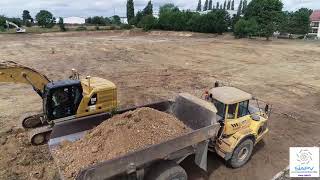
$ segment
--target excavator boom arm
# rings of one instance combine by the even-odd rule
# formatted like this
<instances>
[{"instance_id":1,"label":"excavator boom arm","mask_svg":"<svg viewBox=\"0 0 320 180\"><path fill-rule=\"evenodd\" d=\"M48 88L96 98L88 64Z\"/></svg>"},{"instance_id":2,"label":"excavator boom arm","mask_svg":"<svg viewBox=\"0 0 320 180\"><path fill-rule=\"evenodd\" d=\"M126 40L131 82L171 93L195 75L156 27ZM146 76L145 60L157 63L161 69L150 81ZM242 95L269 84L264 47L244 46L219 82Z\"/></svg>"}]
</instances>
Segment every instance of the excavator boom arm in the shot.
<instances>
[{"instance_id":1,"label":"excavator boom arm","mask_svg":"<svg viewBox=\"0 0 320 180\"><path fill-rule=\"evenodd\" d=\"M5 82L22 83L31 85L36 92L42 97L44 90L45 85L50 82L49 78L35 70L16 63L12 61L6 61L4 62L0 62L0 82Z\"/></svg>"}]
</instances>

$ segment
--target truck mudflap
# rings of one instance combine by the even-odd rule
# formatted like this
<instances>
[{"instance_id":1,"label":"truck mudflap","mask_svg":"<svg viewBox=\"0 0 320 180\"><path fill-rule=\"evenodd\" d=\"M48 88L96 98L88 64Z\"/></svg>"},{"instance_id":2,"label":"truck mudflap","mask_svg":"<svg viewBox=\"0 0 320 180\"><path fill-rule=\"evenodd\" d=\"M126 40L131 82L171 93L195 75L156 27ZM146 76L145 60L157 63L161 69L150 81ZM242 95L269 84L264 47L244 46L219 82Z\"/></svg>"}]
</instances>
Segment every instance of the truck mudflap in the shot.
<instances>
[{"instance_id":1,"label":"truck mudflap","mask_svg":"<svg viewBox=\"0 0 320 180\"><path fill-rule=\"evenodd\" d=\"M210 140L215 138L220 126L220 124L216 122L216 108L211 104L188 94L181 94L173 101L165 101L117 111L116 114L119 114L142 107L149 107L164 112L168 113L173 115L193 130L189 133L181 136L131 153L125 155L114 159L108 160L86 168L79 172L77 179L106 179L123 174L127 174L144 169L157 161L166 160L181 160L191 154L195 154L195 163L205 171L207 167L207 159L208 143ZM54 150L59 144L65 140L74 141L82 138L85 132L95 127L112 116L113 115L109 113L76 119L68 122L58 123L54 126L49 143L49 147L50 151Z\"/></svg>"}]
</instances>

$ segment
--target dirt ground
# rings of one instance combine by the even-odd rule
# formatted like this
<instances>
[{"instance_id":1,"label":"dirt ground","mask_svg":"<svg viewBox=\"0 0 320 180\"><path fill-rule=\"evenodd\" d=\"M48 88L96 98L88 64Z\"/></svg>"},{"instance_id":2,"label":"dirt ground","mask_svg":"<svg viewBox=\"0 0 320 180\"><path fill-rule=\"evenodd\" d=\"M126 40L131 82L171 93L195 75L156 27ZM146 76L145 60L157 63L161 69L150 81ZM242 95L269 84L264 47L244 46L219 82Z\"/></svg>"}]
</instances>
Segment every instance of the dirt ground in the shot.
<instances>
[{"instance_id":1,"label":"dirt ground","mask_svg":"<svg viewBox=\"0 0 320 180\"><path fill-rule=\"evenodd\" d=\"M259 143L250 162L243 167L238 169L227 168L222 160L213 153L209 153L208 172L200 171L192 162L191 156L185 165L191 179L226 179L230 180L255 179L269 179L287 166L289 159L288 151L290 146L320 146L320 124L319 120L320 96L320 42L303 41L275 40L267 42L260 40L235 40L230 35L219 36L189 33L185 32L154 32L148 33L123 31L109 32L86 32L35 34L0 35L0 61L12 60L34 68L42 72L52 79L56 80L68 77L72 68L76 68L84 75L98 76L115 82L119 89L119 101L122 107L126 107L174 97L178 92L187 92L200 97L203 91L213 86L214 81L218 80L237 87L249 92L260 98L273 104L273 113L269 122L270 132L263 142ZM0 84L0 179L58 179L57 171L49 154L47 146L33 147L27 143L27 132L20 127L19 117L28 112L41 111L41 100L31 88L25 85Z\"/></svg>"}]
</instances>

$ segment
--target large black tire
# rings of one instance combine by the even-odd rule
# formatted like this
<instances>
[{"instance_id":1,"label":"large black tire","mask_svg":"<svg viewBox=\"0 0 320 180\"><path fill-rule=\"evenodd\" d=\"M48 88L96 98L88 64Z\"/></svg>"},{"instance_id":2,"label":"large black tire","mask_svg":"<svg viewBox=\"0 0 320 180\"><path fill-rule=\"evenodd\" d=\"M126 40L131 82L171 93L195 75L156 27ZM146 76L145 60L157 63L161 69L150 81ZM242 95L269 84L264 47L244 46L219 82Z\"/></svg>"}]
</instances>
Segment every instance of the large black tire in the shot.
<instances>
[{"instance_id":1,"label":"large black tire","mask_svg":"<svg viewBox=\"0 0 320 180\"><path fill-rule=\"evenodd\" d=\"M254 144L253 140L249 139L245 139L247 140L242 141L235 149L231 158L228 162L229 165L233 168L238 168L242 166L248 162L251 157L254 145Z\"/></svg>"},{"instance_id":2,"label":"large black tire","mask_svg":"<svg viewBox=\"0 0 320 180\"><path fill-rule=\"evenodd\" d=\"M187 174L183 168L174 162L170 161L164 161L166 162L162 162L156 165L150 169L145 178L147 180L187 180L188 178Z\"/></svg>"}]
</instances>

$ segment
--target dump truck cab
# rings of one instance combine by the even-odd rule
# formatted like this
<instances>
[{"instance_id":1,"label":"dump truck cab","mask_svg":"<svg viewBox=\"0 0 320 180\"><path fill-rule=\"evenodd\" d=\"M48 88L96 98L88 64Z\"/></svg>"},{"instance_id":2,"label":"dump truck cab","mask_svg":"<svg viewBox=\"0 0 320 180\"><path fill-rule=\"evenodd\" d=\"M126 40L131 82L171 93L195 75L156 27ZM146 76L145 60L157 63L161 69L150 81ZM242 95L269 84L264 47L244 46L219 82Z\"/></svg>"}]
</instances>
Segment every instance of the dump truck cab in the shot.
<instances>
[{"instance_id":1,"label":"dump truck cab","mask_svg":"<svg viewBox=\"0 0 320 180\"><path fill-rule=\"evenodd\" d=\"M232 87L217 87L210 90L208 96L209 96L208 100L212 102L218 110L217 114L218 118L217 118L221 125L219 136L214 145L215 151L228 162L232 167L236 168L245 164L249 159L252 153L252 150L255 144L259 142L268 131L267 124L268 115L260 109L250 106L250 102L253 98L252 95L239 89Z\"/></svg>"}]
</instances>

